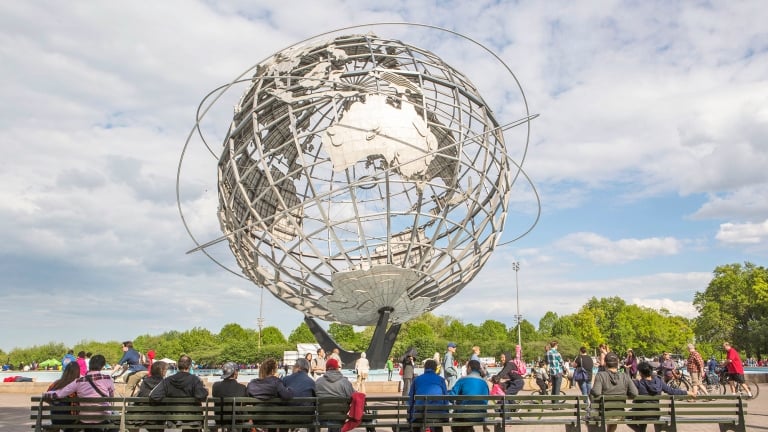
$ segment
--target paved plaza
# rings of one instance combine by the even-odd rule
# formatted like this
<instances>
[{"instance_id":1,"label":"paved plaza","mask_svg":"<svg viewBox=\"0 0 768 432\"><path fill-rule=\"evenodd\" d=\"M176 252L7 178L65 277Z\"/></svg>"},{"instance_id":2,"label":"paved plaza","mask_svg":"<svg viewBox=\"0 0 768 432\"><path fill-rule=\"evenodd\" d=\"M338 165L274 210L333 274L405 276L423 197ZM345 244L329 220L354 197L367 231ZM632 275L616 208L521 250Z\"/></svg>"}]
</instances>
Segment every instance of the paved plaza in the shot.
<instances>
[{"instance_id":1,"label":"paved plaza","mask_svg":"<svg viewBox=\"0 0 768 432\"><path fill-rule=\"evenodd\" d=\"M33 430L34 422L29 419L30 413L30 395L21 393L0 393L0 432L29 432ZM768 431L768 384L762 383L760 395L756 400L749 401L747 420L747 430L756 432ZM679 432L719 432L718 425L684 425L679 428ZM543 425L534 427L525 427L525 431L544 432L564 432L564 426L549 426ZM507 431L523 431L522 427L507 427ZM619 426L618 431L623 432L631 432L630 428L623 426ZM578 394L575 389L569 389L567 394ZM388 428L380 432L391 432ZM582 426L582 431L586 432L587 428ZM480 432L481 428L477 427L476 431Z\"/></svg>"}]
</instances>

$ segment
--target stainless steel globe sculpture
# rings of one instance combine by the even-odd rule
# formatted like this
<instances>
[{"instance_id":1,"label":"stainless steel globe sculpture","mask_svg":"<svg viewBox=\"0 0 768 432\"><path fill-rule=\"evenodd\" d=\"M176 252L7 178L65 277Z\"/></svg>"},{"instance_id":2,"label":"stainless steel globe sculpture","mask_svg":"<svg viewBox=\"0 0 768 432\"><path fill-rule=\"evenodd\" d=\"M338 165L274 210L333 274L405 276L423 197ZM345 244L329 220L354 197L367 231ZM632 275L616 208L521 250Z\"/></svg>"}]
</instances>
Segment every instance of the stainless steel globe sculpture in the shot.
<instances>
[{"instance_id":1,"label":"stainless steel globe sculpture","mask_svg":"<svg viewBox=\"0 0 768 432\"><path fill-rule=\"evenodd\" d=\"M513 181L522 171L509 157L503 130L527 122L536 116L525 116L514 125L500 124L472 81L432 52L400 41L367 33L311 39L278 52L258 65L237 105L218 162L219 223L240 268L249 279L307 317L354 325L377 325L377 334L390 323L391 328L436 308L460 292L481 270L496 246L505 224ZM384 361L397 333L396 329L383 350L371 362ZM312 328L319 340L323 330Z\"/></svg>"},{"instance_id":2,"label":"stainless steel globe sculpture","mask_svg":"<svg viewBox=\"0 0 768 432\"><path fill-rule=\"evenodd\" d=\"M432 53L404 43L368 34L345 36L280 52L259 66L250 86L238 103L219 163L220 222L237 262L250 279L307 316L354 325L375 325L382 308L389 308L392 323L404 322L435 308L455 295L478 273L488 259L503 228L510 189L510 176L504 139L496 119L468 78Z\"/></svg>"}]
</instances>

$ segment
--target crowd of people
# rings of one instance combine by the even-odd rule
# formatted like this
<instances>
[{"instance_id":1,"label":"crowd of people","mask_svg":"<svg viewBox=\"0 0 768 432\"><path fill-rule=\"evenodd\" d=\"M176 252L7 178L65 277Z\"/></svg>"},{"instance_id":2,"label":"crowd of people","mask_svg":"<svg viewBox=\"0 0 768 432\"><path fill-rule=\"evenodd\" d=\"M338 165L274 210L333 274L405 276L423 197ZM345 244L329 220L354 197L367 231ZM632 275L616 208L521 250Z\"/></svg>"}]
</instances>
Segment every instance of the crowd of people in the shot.
<instances>
[{"instance_id":1,"label":"crowd of people","mask_svg":"<svg viewBox=\"0 0 768 432\"><path fill-rule=\"evenodd\" d=\"M693 344L688 345L688 358L681 367L667 352L653 361L636 357L631 349L621 358L606 345L600 345L597 357L589 356L585 346L573 360L563 359L558 350L558 341L552 341L545 349L544 359L532 367L530 372L542 394L560 395L563 385L576 385L582 394L592 398L605 395L617 395L632 398L638 395L678 394L693 397L708 393L701 380L716 367L726 367L733 393L738 385L748 394L750 389L745 385L743 364L739 354L729 343L722 344L727 357L721 365L712 358L706 363ZM121 374L129 393L159 402L167 398L190 397L201 403L210 394L201 379L190 372L193 362L189 356L183 354L176 363L177 372L167 375L170 364L154 360L154 351L148 357L136 351L131 341L122 342L123 354L111 374L105 374L106 361L103 355L67 352L61 377L51 384L44 396L56 409L67 410L69 397L112 397L115 393L114 380ZM296 397L336 397L351 398L364 393L370 366L364 352L354 365L357 378L354 384L341 373L342 363L337 349L329 355L321 348L294 362L289 373L276 359L269 358L257 365L258 377L245 384L238 381L241 365L231 362L221 365L221 380L213 384L211 394L215 397L252 397L262 399L278 398L289 403ZM461 367L456 356L457 344L449 342L441 361L439 353L424 362L422 373L417 375L415 352L409 351L398 362L402 384L401 393L409 398L409 412L412 420L416 407L425 401L415 399L421 395L514 395L522 390L529 371L518 350L514 356L509 351L501 354L499 372L491 376L480 358L480 346L474 346L468 360ZM670 387L669 381L675 379L681 368L686 370L693 387L689 391ZM396 362L390 357L385 367L390 381ZM486 405L487 400L475 399L466 403ZM645 430L640 426L633 426L634 430ZM478 407L478 413L486 409Z\"/></svg>"}]
</instances>

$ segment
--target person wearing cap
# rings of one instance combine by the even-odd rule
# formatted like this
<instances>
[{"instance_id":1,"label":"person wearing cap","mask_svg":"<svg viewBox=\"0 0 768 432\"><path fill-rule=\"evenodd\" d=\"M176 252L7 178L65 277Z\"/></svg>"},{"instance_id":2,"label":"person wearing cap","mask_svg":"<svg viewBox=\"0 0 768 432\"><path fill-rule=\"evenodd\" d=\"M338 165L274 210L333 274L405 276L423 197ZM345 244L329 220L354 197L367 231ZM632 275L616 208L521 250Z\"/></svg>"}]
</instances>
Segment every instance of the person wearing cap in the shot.
<instances>
[{"instance_id":1,"label":"person wearing cap","mask_svg":"<svg viewBox=\"0 0 768 432\"><path fill-rule=\"evenodd\" d=\"M355 391L351 383L341 372L339 362L335 359L328 359L325 364L325 373L321 377L317 379L315 388L316 388L317 397L336 397L349 398Z\"/></svg>"},{"instance_id":2,"label":"person wearing cap","mask_svg":"<svg viewBox=\"0 0 768 432\"><path fill-rule=\"evenodd\" d=\"M635 398L638 394L637 388L627 374L618 372L618 367L620 361L618 355L613 352L608 352L604 357L605 370L600 371L596 374L593 386L590 393L593 398L597 398L608 395L626 396L630 398ZM607 432L614 432L617 428L617 424L607 424ZM609 411L607 411L605 416L610 417Z\"/></svg>"},{"instance_id":3,"label":"person wearing cap","mask_svg":"<svg viewBox=\"0 0 768 432\"><path fill-rule=\"evenodd\" d=\"M237 364L233 362L227 362L222 367L222 380L214 383L212 387L212 397L246 397L246 386L238 381L239 368Z\"/></svg>"},{"instance_id":4,"label":"person wearing cap","mask_svg":"<svg viewBox=\"0 0 768 432\"><path fill-rule=\"evenodd\" d=\"M449 342L447 346L447 350L444 356L443 365L443 369L447 385L448 391L452 388L458 378L459 372L454 363L454 356L456 349L456 344L453 342Z\"/></svg>"},{"instance_id":5,"label":"person wearing cap","mask_svg":"<svg viewBox=\"0 0 768 432\"><path fill-rule=\"evenodd\" d=\"M316 382L309 375L310 363L304 358L298 358L293 366L292 373L284 377L283 380L284 384L293 391L295 397L316 397Z\"/></svg>"},{"instance_id":6,"label":"person wearing cap","mask_svg":"<svg viewBox=\"0 0 768 432\"><path fill-rule=\"evenodd\" d=\"M335 359L328 359L325 364L325 373L316 380L316 393L318 398L343 398L350 399L355 391L352 384L347 378L342 375L339 362ZM328 427L328 432L339 432L342 427ZM344 414L347 414L345 409Z\"/></svg>"}]
</instances>

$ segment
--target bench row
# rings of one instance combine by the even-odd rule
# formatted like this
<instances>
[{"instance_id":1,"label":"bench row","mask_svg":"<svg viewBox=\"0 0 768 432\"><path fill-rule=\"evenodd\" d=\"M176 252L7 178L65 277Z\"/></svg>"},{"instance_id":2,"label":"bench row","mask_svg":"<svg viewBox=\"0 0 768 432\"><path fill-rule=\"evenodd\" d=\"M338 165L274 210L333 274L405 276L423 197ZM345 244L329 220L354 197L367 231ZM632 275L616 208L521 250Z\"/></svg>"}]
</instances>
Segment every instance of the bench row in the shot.
<instances>
[{"instance_id":1,"label":"bench row","mask_svg":"<svg viewBox=\"0 0 768 432\"><path fill-rule=\"evenodd\" d=\"M357 427L371 432L380 427L397 432L415 427L422 429L446 426L484 426L502 432L507 426L536 425L562 425L567 432L580 431L583 424L591 431L605 431L608 424L655 424L658 430L677 431L678 425L694 423L718 423L722 431L745 432L746 403L738 396L704 396L694 399L669 396L640 396L632 400L601 398L593 402L592 410L588 409L587 399L582 396L552 396L527 395L523 396L416 396L416 404L409 413L408 397L392 396L367 396ZM252 428L267 429L304 429L316 431L326 427L339 428L348 420L350 400L333 398L296 398L288 402L250 398L210 398L200 403L190 398L171 399L161 404L151 404L148 398L68 398L75 405L66 407L51 405L38 396L32 398L31 417L37 432L60 428L62 424L76 423L79 430L99 430L111 425L116 429L157 431L169 428L178 428L211 431L218 430L247 431Z\"/></svg>"}]
</instances>

